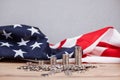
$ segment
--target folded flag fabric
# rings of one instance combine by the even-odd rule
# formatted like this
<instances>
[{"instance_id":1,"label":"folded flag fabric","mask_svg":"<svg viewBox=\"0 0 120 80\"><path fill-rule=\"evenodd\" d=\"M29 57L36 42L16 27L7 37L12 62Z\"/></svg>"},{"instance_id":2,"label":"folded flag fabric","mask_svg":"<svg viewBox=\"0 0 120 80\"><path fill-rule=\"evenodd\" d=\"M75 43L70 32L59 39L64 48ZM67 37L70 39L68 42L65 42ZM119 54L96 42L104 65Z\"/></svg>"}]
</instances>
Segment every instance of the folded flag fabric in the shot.
<instances>
[{"instance_id":1,"label":"folded flag fabric","mask_svg":"<svg viewBox=\"0 0 120 80\"><path fill-rule=\"evenodd\" d=\"M68 48L63 48L59 50L57 49L51 49L48 42L48 38L36 27L25 25L16 24L16 25L0 26L0 58L15 59L28 59L37 60L35 59L40 60L46 60L50 59L51 56L55 55L57 58L58 59L62 58L62 54L66 53L70 53L72 57L72 55L74 50L74 47Z\"/></svg>"},{"instance_id":2,"label":"folded flag fabric","mask_svg":"<svg viewBox=\"0 0 120 80\"><path fill-rule=\"evenodd\" d=\"M54 55L55 57L56 55L57 59L61 59L62 58L62 54L70 54L70 58L74 58L74 54L75 46L80 46L83 50L83 56L82 61L85 62L100 62L105 63L103 62L109 63L113 62L116 63L120 63L120 35L118 31L112 27L107 27L85 34L76 37L65 39L57 44L51 45L48 41L48 39L46 35L44 34L36 27L25 25L19 24L15 24L17 25L0 26L0 58L19 59L30 59L35 60L33 59L42 60L40 59L45 60L51 59L49 58ZM72 59L71 60L72 62Z\"/></svg>"},{"instance_id":3,"label":"folded flag fabric","mask_svg":"<svg viewBox=\"0 0 120 80\"><path fill-rule=\"evenodd\" d=\"M81 46L83 50L83 62L94 62L109 63L120 63L120 33L115 29L113 28L115 27L109 26L104 28L103 28L95 31L84 34L73 38L64 39L64 40L54 45L50 46L51 48L58 49L65 47L70 48L77 45L77 46Z\"/></svg>"},{"instance_id":4,"label":"folded flag fabric","mask_svg":"<svg viewBox=\"0 0 120 80\"><path fill-rule=\"evenodd\" d=\"M1 26L0 29L0 57L4 58L15 59L22 59L20 58L25 59L47 59L46 55L47 53L50 54L51 52L51 48L50 50L49 45L47 41L48 40L47 38L38 28L26 25L23 25L17 24L15 25Z\"/></svg>"}]
</instances>

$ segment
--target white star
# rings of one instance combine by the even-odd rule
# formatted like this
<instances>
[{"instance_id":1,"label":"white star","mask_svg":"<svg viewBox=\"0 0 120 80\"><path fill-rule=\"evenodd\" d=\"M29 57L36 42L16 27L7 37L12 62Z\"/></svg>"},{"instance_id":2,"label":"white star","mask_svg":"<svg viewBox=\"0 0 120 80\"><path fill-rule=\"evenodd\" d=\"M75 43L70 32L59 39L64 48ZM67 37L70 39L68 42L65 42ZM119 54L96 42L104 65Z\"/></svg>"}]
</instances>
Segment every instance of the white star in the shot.
<instances>
[{"instance_id":1,"label":"white star","mask_svg":"<svg viewBox=\"0 0 120 80\"><path fill-rule=\"evenodd\" d=\"M8 47L13 46L11 45L7 42L6 43L2 42L1 42L1 46L6 46Z\"/></svg>"},{"instance_id":2,"label":"white star","mask_svg":"<svg viewBox=\"0 0 120 80\"><path fill-rule=\"evenodd\" d=\"M69 57L73 57L71 56L75 53L74 52L70 53L70 54L69 53L65 51L65 55L66 54L69 54L69 56Z\"/></svg>"},{"instance_id":3,"label":"white star","mask_svg":"<svg viewBox=\"0 0 120 80\"><path fill-rule=\"evenodd\" d=\"M49 42L48 37L46 35L45 39L46 37L48 44Z\"/></svg>"},{"instance_id":4,"label":"white star","mask_svg":"<svg viewBox=\"0 0 120 80\"><path fill-rule=\"evenodd\" d=\"M14 57L21 56L23 58L24 58L23 53L27 53L25 52L20 49L18 50L13 50L15 53Z\"/></svg>"},{"instance_id":5,"label":"white star","mask_svg":"<svg viewBox=\"0 0 120 80\"><path fill-rule=\"evenodd\" d=\"M38 33L39 34L38 30L33 27L29 28L31 29L26 29L30 31L31 31L31 35L35 34L33 33Z\"/></svg>"},{"instance_id":6,"label":"white star","mask_svg":"<svg viewBox=\"0 0 120 80\"><path fill-rule=\"evenodd\" d=\"M47 54L46 56L49 58L52 58Z\"/></svg>"},{"instance_id":7,"label":"white star","mask_svg":"<svg viewBox=\"0 0 120 80\"><path fill-rule=\"evenodd\" d=\"M25 45L26 47L27 43L28 42L30 41L25 41L22 39L21 38L21 42L18 42L19 46Z\"/></svg>"},{"instance_id":8,"label":"white star","mask_svg":"<svg viewBox=\"0 0 120 80\"><path fill-rule=\"evenodd\" d=\"M40 46L42 43L35 42L34 44L29 47L33 47L31 48L33 49L37 47L41 48L40 47Z\"/></svg>"},{"instance_id":9,"label":"white star","mask_svg":"<svg viewBox=\"0 0 120 80\"><path fill-rule=\"evenodd\" d=\"M17 27L21 27L23 26L19 24L16 24L12 27L16 28Z\"/></svg>"},{"instance_id":10,"label":"white star","mask_svg":"<svg viewBox=\"0 0 120 80\"><path fill-rule=\"evenodd\" d=\"M3 29L3 34L1 35L3 35L7 38L5 39L12 38L10 35L13 33L8 33L4 30Z\"/></svg>"},{"instance_id":11,"label":"white star","mask_svg":"<svg viewBox=\"0 0 120 80\"><path fill-rule=\"evenodd\" d=\"M54 57L56 56L54 55L49 56L47 53L46 57L47 55L47 58L51 59L49 58Z\"/></svg>"}]
</instances>

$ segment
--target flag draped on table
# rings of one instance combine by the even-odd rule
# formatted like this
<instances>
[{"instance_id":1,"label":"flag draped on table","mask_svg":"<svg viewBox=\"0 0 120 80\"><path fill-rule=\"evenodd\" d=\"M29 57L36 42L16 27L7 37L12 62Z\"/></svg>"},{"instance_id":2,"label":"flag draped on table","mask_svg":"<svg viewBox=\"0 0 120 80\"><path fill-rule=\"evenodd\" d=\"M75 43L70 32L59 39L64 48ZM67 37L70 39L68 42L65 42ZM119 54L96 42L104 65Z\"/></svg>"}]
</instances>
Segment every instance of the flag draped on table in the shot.
<instances>
[{"instance_id":1,"label":"flag draped on table","mask_svg":"<svg viewBox=\"0 0 120 80\"><path fill-rule=\"evenodd\" d=\"M17 58L22 59L20 58L27 59L47 59L46 55L47 53L51 53L50 51L52 50L49 48L49 44L47 42L48 39L47 38L38 28L29 26L27 25L21 25L17 24L15 25L1 26L0 29L0 57L8 58L13 59L19 59Z\"/></svg>"},{"instance_id":2,"label":"flag draped on table","mask_svg":"<svg viewBox=\"0 0 120 80\"><path fill-rule=\"evenodd\" d=\"M81 47L83 50L83 56L82 61L85 62L93 62L112 63L120 63L120 35L118 31L112 27L107 27L85 34L75 37L66 39L56 44L52 45L48 42L48 38L37 28L32 26L16 24L16 25L1 26L0 29L0 57L12 59L36 59L41 60L39 59L47 60L53 55L57 57L57 59L61 59L62 58L62 54L70 54L71 59L72 58L74 57L74 53L75 47L76 45ZM72 62L72 59L71 60Z\"/></svg>"},{"instance_id":3,"label":"flag draped on table","mask_svg":"<svg viewBox=\"0 0 120 80\"><path fill-rule=\"evenodd\" d=\"M73 50L74 52L74 47L68 48L63 48L59 50L57 49L52 49L49 47L48 38L36 27L25 25L16 24L16 25L0 26L0 58L17 59L30 59L35 60L35 59L39 60L43 59L41 60L46 60L51 59L49 58L53 55L56 55L59 60L62 56L62 54L66 53L70 53L72 57L73 52L72 54Z\"/></svg>"},{"instance_id":4,"label":"flag draped on table","mask_svg":"<svg viewBox=\"0 0 120 80\"><path fill-rule=\"evenodd\" d=\"M81 46L83 50L83 57L82 61L85 62L93 62L108 63L120 63L120 34L117 30L110 26L108 27L107 27L91 32L75 37L71 38L65 39L62 41L50 47L55 49L59 48L58 49L65 47L70 48L77 45L77 46Z\"/></svg>"}]
</instances>

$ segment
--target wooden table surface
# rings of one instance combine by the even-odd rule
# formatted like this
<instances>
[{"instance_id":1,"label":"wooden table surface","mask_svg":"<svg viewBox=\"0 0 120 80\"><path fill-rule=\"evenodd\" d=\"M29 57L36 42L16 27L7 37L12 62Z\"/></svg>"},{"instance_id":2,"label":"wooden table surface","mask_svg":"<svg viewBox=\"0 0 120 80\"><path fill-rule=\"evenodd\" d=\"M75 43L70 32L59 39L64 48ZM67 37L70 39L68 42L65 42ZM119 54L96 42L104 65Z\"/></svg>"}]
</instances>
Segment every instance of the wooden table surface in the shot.
<instances>
[{"instance_id":1,"label":"wooden table surface","mask_svg":"<svg viewBox=\"0 0 120 80\"><path fill-rule=\"evenodd\" d=\"M88 71L81 73L74 72L72 75L73 76L65 76L64 73L58 73L54 75L46 77L42 77L41 74L42 73L47 73L45 72L39 72L29 71L19 70L16 68L23 65L26 63L2 63L4 62L0 63L0 80L68 80L66 79L73 80L120 80L120 64L93 64L91 65L96 65L97 67L98 68L90 69Z\"/></svg>"}]
</instances>

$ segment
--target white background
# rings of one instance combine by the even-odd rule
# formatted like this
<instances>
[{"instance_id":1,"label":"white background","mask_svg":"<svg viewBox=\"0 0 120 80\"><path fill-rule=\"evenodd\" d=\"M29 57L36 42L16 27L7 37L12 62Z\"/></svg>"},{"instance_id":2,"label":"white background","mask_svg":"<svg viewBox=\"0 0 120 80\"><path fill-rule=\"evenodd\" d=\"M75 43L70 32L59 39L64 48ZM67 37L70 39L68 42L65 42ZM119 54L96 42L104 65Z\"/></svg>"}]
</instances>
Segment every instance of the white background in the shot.
<instances>
[{"instance_id":1,"label":"white background","mask_svg":"<svg viewBox=\"0 0 120 80\"><path fill-rule=\"evenodd\" d=\"M25 24L33 26L39 27L42 32L48 36L50 42L52 43L56 43L66 38L68 38L78 36L81 34L96 30L110 25L113 26L120 32L120 0L0 0L0 25L19 24Z\"/></svg>"}]
</instances>

